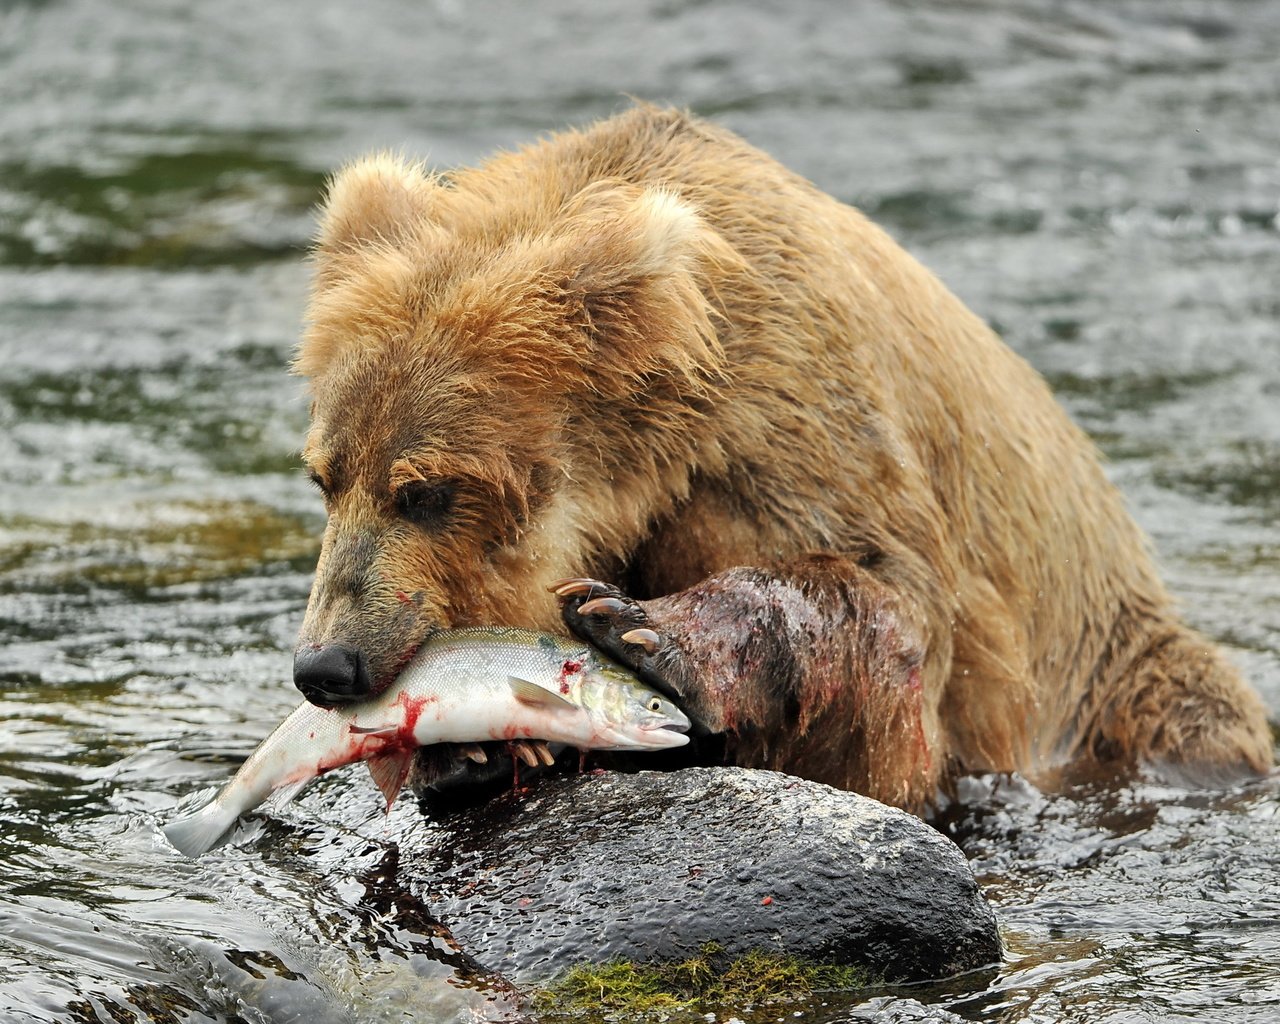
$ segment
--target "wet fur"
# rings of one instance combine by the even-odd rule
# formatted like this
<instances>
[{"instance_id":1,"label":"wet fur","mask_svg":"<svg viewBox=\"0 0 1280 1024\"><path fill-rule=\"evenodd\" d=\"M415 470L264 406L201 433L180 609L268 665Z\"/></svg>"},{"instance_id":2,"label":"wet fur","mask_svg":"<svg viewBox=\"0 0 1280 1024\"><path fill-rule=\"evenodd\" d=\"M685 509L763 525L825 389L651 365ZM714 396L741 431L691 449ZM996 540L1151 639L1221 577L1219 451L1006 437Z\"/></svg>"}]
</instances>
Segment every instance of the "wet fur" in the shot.
<instances>
[{"instance_id":1,"label":"wet fur","mask_svg":"<svg viewBox=\"0 0 1280 1024\"><path fill-rule=\"evenodd\" d=\"M342 641L363 650L380 685L433 626L499 623L555 629L559 616L550 581L581 573L621 582L680 655L673 683L706 718L730 728L730 754L919 808L957 771L1020 769L1034 774L1076 758L1199 761L1257 771L1271 764L1271 742L1260 701L1212 645L1180 624L1140 533L1102 473L1094 446L1063 414L1040 377L880 229L723 129L681 113L644 107L439 178L395 156L371 156L333 180L315 253L315 286L296 370L310 379L314 417L304 456L326 494L330 518L300 644ZM412 479L455 481L451 512L427 527L403 521L394 491Z\"/></svg>"}]
</instances>

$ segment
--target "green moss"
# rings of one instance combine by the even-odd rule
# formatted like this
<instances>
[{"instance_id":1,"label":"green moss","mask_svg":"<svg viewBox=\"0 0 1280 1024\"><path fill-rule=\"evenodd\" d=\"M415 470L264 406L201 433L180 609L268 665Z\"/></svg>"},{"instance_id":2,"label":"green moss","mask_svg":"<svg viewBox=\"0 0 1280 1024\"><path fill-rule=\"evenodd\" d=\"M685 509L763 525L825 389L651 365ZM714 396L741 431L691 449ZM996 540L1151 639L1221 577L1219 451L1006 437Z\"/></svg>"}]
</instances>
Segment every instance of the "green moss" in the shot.
<instances>
[{"instance_id":1,"label":"green moss","mask_svg":"<svg viewBox=\"0 0 1280 1024\"><path fill-rule=\"evenodd\" d=\"M576 967L534 995L534 1005L543 1020L591 1018L594 1014L623 1015L669 1014L680 1010L698 1014L732 1008L736 1011L759 1004L802 1000L816 993L859 989L875 982L865 970L850 966L825 964L786 954L754 950L738 957L729 957L717 943L707 943L698 955L679 962L644 964L622 961Z\"/></svg>"}]
</instances>

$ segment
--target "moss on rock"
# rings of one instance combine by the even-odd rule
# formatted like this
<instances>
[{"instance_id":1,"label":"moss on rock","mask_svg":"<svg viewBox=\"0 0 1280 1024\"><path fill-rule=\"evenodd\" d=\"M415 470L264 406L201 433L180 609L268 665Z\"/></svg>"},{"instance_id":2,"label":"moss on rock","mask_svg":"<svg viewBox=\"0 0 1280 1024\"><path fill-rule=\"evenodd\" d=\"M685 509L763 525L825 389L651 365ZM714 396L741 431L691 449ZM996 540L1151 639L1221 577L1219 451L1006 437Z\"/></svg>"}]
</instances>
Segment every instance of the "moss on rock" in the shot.
<instances>
[{"instance_id":1,"label":"moss on rock","mask_svg":"<svg viewBox=\"0 0 1280 1024\"><path fill-rule=\"evenodd\" d=\"M541 1020L590 1018L594 1012L610 1016L688 1011L696 1014L730 1008L736 1013L754 1005L802 1000L816 993L857 990L876 981L860 967L820 963L783 953L755 950L736 957L728 957L718 943L706 943L697 955L681 961L642 964L616 960L601 965L578 965L536 993L533 1002Z\"/></svg>"}]
</instances>

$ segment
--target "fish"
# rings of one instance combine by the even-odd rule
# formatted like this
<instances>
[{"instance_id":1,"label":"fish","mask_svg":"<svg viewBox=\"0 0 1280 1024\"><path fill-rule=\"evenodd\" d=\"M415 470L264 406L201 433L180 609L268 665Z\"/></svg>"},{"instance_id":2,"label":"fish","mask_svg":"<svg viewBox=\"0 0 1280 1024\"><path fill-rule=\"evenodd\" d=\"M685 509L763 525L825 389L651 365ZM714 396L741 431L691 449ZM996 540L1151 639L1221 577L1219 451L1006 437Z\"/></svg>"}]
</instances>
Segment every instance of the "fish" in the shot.
<instances>
[{"instance_id":1,"label":"fish","mask_svg":"<svg viewBox=\"0 0 1280 1024\"><path fill-rule=\"evenodd\" d=\"M408 776L418 746L442 743L475 744L494 739L546 752L545 741L587 749L640 751L679 747L689 742L690 720L675 704L593 648L570 638L515 628L482 627L439 632L430 636L385 692L370 700L331 709L303 702L259 746L210 802L169 822L162 830L171 845L188 857L197 857L217 845L239 819L276 792L294 787L288 798L315 776L364 759L390 808ZM478 760L485 757L478 747L470 748Z\"/></svg>"}]
</instances>

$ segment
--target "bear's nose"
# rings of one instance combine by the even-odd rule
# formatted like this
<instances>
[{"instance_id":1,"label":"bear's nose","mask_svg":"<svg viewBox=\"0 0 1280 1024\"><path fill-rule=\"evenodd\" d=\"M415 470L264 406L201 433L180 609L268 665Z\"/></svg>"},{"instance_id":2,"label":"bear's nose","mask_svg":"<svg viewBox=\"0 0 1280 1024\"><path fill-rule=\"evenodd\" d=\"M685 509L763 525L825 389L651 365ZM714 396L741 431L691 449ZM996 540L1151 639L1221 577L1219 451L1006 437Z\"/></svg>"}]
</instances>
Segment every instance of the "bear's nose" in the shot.
<instances>
[{"instance_id":1,"label":"bear's nose","mask_svg":"<svg viewBox=\"0 0 1280 1024\"><path fill-rule=\"evenodd\" d=\"M341 644L305 644L296 649L294 663L294 683L310 703L329 708L369 697L371 689L366 658L361 651Z\"/></svg>"}]
</instances>

